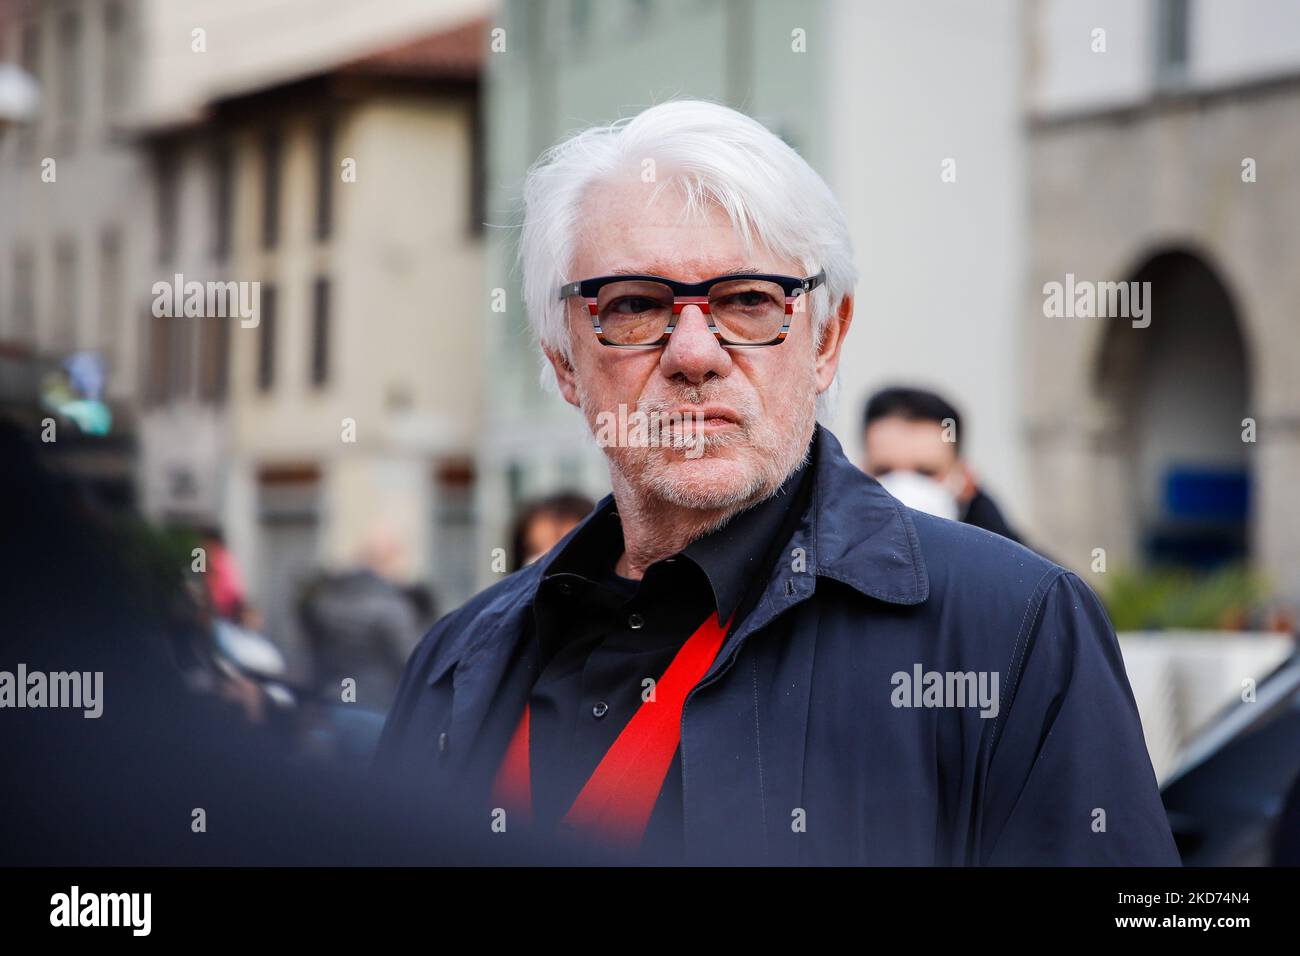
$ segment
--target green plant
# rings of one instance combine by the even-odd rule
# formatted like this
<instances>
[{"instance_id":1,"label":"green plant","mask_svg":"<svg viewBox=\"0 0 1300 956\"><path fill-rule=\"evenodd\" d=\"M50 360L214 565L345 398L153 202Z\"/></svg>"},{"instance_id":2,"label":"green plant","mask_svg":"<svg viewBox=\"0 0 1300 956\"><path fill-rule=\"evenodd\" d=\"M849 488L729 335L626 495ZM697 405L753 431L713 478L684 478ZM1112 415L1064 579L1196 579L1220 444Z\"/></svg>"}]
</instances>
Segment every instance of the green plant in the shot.
<instances>
[{"instance_id":1,"label":"green plant","mask_svg":"<svg viewBox=\"0 0 1300 956\"><path fill-rule=\"evenodd\" d=\"M1177 568L1119 569L1106 575L1107 582L1101 596L1116 630L1125 631L1177 628L1204 629L1235 629L1245 627L1253 613L1269 594L1269 587L1263 575L1244 566L1233 565L1209 572Z\"/></svg>"}]
</instances>

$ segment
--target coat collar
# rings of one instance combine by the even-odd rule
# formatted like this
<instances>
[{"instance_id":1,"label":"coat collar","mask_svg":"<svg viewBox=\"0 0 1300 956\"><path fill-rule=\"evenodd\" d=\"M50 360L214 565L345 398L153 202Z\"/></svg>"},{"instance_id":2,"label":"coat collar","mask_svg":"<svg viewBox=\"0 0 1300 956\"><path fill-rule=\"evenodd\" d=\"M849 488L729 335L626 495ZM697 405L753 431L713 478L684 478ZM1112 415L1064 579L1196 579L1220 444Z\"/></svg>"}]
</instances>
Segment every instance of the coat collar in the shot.
<instances>
[{"instance_id":1,"label":"coat collar","mask_svg":"<svg viewBox=\"0 0 1300 956\"><path fill-rule=\"evenodd\" d=\"M919 542L907 508L848 459L836 437L819 423L814 429L812 461L814 492L799 529L791 539L792 546L804 546L808 572L840 581L873 598L901 605L921 604L929 595L929 581ZM598 520L615 506L612 495L607 495L593 511L540 561L539 582L566 547L591 521Z\"/></svg>"},{"instance_id":2,"label":"coat collar","mask_svg":"<svg viewBox=\"0 0 1300 956\"><path fill-rule=\"evenodd\" d=\"M814 551L808 558L808 571L839 581L871 597L893 604L916 605L928 599L929 579L916 532L907 509L875 480L849 461L835 436L818 424L814 497L804 527L810 527Z\"/></svg>"}]
</instances>

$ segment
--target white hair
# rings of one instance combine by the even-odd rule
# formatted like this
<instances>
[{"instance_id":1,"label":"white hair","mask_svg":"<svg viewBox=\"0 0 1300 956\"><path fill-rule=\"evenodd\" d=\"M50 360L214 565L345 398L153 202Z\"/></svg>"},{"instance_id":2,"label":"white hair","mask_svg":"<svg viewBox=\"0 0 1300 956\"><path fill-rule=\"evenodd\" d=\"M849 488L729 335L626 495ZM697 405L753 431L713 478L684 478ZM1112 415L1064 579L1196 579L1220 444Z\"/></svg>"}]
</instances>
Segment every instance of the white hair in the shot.
<instances>
[{"instance_id":1,"label":"white hair","mask_svg":"<svg viewBox=\"0 0 1300 956\"><path fill-rule=\"evenodd\" d=\"M748 252L760 243L779 256L800 262L806 277L825 269L825 284L811 293L810 310L819 337L833 308L856 285L857 271L845 214L824 180L796 151L757 120L722 105L702 100L678 99L653 106L632 117L577 132L546 151L528 171L524 186L524 217L518 253L522 268L522 291L528 318L541 345L571 358L566 306L557 295L564 282L588 277L569 275L577 243L578 213L589 186L631 174L639 178L646 167L656 170L656 191L672 181L684 191L688 214L713 203L725 210ZM543 385L552 387L555 379L544 362Z\"/></svg>"}]
</instances>

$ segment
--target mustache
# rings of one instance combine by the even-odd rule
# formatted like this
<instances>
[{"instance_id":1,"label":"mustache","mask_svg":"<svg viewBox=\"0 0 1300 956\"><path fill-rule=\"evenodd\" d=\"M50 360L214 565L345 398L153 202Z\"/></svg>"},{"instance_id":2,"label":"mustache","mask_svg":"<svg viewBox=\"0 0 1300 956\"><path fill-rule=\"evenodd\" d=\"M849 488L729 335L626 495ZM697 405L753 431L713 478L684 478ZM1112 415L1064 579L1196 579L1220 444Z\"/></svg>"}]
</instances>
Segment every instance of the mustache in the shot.
<instances>
[{"instance_id":1,"label":"mustache","mask_svg":"<svg viewBox=\"0 0 1300 956\"><path fill-rule=\"evenodd\" d=\"M726 396L715 389L710 389L700 386L686 386L677 391L673 396L638 399L637 410L648 415L656 414L665 417L682 406L706 406L710 404L724 405L736 413L742 430L748 431L752 423L760 416L761 411L756 401L744 395Z\"/></svg>"}]
</instances>

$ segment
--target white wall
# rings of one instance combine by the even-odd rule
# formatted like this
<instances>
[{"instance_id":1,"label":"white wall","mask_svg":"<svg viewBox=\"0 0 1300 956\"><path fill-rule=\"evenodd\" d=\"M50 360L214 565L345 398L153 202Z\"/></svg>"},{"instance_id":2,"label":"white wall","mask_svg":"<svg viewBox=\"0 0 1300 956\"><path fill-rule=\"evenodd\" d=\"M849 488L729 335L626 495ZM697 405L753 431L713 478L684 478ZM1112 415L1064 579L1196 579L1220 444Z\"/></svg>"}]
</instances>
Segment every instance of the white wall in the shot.
<instances>
[{"instance_id":1,"label":"white wall","mask_svg":"<svg viewBox=\"0 0 1300 956\"><path fill-rule=\"evenodd\" d=\"M1026 485L1021 451L1019 307L1024 257L1024 151L1019 98L1021 53L1019 6L1010 0L973 4L950 1L920 4L897 0L870 4L833 0L830 7L827 126L830 185L846 208L861 273L854 325L846 344L841 369L842 390L833 425L850 455L859 455L862 404L871 390L900 381L939 389L963 411L968 454L988 488L1013 520L1024 522ZM956 182L941 182L941 163L948 157L956 160Z\"/></svg>"},{"instance_id":2,"label":"white wall","mask_svg":"<svg viewBox=\"0 0 1300 956\"><path fill-rule=\"evenodd\" d=\"M1033 0L1027 8L1028 101L1032 113L1067 111L1138 102L1153 89L1154 6L1147 0ZM1105 52L1094 52L1093 30L1104 30Z\"/></svg>"},{"instance_id":3,"label":"white wall","mask_svg":"<svg viewBox=\"0 0 1300 956\"><path fill-rule=\"evenodd\" d=\"M1045 113L1125 105L1140 102L1152 93L1155 85L1155 29L1157 5L1153 0L1034 0L1030 6L1030 43L1029 100L1032 112ZM1194 89L1300 72L1300 5L1292 0L1189 0L1188 85ZM1106 53L1092 51L1092 31L1097 27L1106 30Z\"/></svg>"},{"instance_id":4,"label":"white wall","mask_svg":"<svg viewBox=\"0 0 1300 956\"><path fill-rule=\"evenodd\" d=\"M1293 0L1199 0L1193 4L1191 46L1195 80L1204 83L1220 83L1255 77L1300 71L1300 5Z\"/></svg>"}]
</instances>

